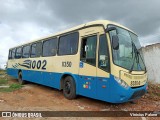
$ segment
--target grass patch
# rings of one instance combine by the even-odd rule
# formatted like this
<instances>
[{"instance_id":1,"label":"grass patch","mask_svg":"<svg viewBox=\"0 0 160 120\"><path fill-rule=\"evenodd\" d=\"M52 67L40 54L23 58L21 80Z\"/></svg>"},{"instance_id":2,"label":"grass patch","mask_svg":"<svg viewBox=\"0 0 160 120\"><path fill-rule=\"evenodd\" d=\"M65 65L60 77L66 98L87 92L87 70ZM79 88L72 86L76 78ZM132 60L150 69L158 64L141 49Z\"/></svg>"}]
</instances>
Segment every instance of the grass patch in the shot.
<instances>
[{"instance_id":1,"label":"grass patch","mask_svg":"<svg viewBox=\"0 0 160 120\"><path fill-rule=\"evenodd\" d=\"M14 89L18 89L22 88L22 85L14 83L15 84L11 84L9 88Z\"/></svg>"},{"instance_id":2,"label":"grass patch","mask_svg":"<svg viewBox=\"0 0 160 120\"><path fill-rule=\"evenodd\" d=\"M0 70L0 74L2 74L6 73L6 70Z\"/></svg>"},{"instance_id":3,"label":"grass patch","mask_svg":"<svg viewBox=\"0 0 160 120\"><path fill-rule=\"evenodd\" d=\"M2 79L0 79L0 86L3 85L7 84L8 82L8 80Z\"/></svg>"},{"instance_id":4,"label":"grass patch","mask_svg":"<svg viewBox=\"0 0 160 120\"><path fill-rule=\"evenodd\" d=\"M22 85L14 83L15 84L11 84L8 88L0 88L0 92L11 92L19 89L22 88Z\"/></svg>"},{"instance_id":5,"label":"grass patch","mask_svg":"<svg viewBox=\"0 0 160 120\"><path fill-rule=\"evenodd\" d=\"M21 85L17 83L12 83L12 85L8 79L8 76L4 73L7 71L3 70L0 70L0 92L11 92L19 89L22 88L22 85ZM10 87L5 87L5 86L9 86Z\"/></svg>"}]
</instances>

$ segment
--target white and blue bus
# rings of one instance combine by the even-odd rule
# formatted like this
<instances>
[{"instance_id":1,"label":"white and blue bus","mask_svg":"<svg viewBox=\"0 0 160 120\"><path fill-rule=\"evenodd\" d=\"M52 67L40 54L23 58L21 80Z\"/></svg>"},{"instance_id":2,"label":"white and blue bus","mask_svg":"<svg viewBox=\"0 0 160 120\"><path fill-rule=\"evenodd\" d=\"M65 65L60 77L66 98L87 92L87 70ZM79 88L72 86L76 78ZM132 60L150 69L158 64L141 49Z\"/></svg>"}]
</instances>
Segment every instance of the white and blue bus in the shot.
<instances>
[{"instance_id":1,"label":"white and blue bus","mask_svg":"<svg viewBox=\"0 0 160 120\"><path fill-rule=\"evenodd\" d=\"M7 73L11 76L17 78L20 83L23 84L28 81L55 88L63 91L64 96L68 99L74 99L78 95L80 95L108 102L115 103L121 103L134 100L140 97L146 93L147 89L147 76L146 69L142 55L140 43L137 36L134 32L123 26L113 22L105 20L99 20L83 24L78 26L59 33L55 34L21 45L17 46L13 48L9 49L9 53L7 65Z\"/></svg>"}]
</instances>

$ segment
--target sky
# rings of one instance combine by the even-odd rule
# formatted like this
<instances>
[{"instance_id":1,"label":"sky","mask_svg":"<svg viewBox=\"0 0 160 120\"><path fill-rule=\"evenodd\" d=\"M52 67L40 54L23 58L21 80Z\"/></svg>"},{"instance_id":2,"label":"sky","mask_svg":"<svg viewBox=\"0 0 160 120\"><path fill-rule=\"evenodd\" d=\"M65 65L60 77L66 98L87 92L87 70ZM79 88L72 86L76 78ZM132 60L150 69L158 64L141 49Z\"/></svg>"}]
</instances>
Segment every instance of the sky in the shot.
<instances>
[{"instance_id":1,"label":"sky","mask_svg":"<svg viewBox=\"0 0 160 120\"><path fill-rule=\"evenodd\" d=\"M129 28L138 34L140 41L143 46L157 42L160 42L160 17L159 13L160 9L160 0L0 0L0 67L3 68L7 61L9 48L13 47L20 44L45 36L67 29L75 26L81 24L91 21L102 19L109 20L116 22L125 26Z\"/></svg>"}]
</instances>

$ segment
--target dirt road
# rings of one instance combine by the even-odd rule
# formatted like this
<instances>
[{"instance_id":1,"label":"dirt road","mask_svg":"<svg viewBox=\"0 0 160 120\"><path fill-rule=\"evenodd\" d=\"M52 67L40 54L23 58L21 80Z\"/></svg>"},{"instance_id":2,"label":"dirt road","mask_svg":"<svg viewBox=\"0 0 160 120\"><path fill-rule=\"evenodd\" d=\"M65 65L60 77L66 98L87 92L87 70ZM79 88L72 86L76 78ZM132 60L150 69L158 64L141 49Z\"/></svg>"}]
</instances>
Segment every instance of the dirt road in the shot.
<instances>
[{"instance_id":1,"label":"dirt road","mask_svg":"<svg viewBox=\"0 0 160 120\"><path fill-rule=\"evenodd\" d=\"M129 102L128 103L118 104L113 104L88 98L80 96L76 97L78 98L74 100L67 100L63 95L62 91L32 83L28 83L30 84L27 84L22 88L18 90L12 92L4 93L0 93L0 111L15 111L13 110L20 111L28 111L32 110L36 111L156 111L160 110L160 101L158 100L149 99L145 96L138 100L136 100L134 104ZM17 82L17 80L13 80L10 82Z\"/></svg>"}]
</instances>

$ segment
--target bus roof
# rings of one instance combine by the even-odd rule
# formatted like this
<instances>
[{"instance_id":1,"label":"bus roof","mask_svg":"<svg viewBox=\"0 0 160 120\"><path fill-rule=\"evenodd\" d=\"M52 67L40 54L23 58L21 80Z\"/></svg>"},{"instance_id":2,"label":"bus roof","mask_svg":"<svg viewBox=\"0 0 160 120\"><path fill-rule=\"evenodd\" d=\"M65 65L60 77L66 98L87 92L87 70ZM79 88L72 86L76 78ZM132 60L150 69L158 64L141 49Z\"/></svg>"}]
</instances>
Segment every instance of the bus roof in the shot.
<instances>
[{"instance_id":1,"label":"bus roof","mask_svg":"<svg viewBox=\"0 0 160 120\"><path fill-rule=\"evenodd\" d=\"M55 33L56 34L51 34L47 36L39 38L40 39L36 39L32 41L30 41L26 43L24 43L20 45L10 48L11 49L24 45L35 42L41 40L56 36L60 36L59 35L74 31L75 30L80 29L84 27L95 25L103 25L105 29L109 23L110 24L111 24L119 26L128 30L134 33L133 31L129 29L124 26L114 22L107 20L95 20L97 21L93 21L83 24L79 25L75 27L73 27L69 29L59 32Z\"/></svg>"}]
</instances>

